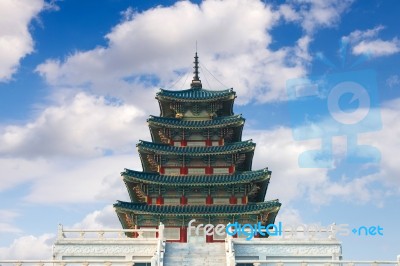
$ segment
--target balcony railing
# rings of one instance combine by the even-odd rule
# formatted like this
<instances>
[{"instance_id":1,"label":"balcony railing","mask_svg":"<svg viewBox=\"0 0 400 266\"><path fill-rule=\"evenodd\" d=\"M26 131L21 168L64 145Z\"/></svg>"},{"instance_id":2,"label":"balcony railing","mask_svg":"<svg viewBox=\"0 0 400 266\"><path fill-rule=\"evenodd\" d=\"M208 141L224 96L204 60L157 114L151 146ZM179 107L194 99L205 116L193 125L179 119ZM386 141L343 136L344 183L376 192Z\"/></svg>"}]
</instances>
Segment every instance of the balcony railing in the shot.
<instances>
[{"instance_id":1,"label":"balcony railing","mask_svg":"<svg viewBox=\"0 0 400 266\"><path fill-rule=\"evenodd\" d=\"M59 225L58 230L58 236L57 240L79 240L77 241L86 240L123 240L132 241L140 239L141 240L152 240L163 239L164 225L160 224L159 229L153 228L127 229L70 229L64 229L62 225ZM135 235L135 238L131 238L126 236L127 232Z\"/></svg>"},{"instance_id":2,"label":"balcony railing","mask_svg":"<svg viewBox=\"0 0 400 266\"><path fill-rule=\"evenodd\" d=\"M271 266L292 266L296 265L305 266L311 265L314 266L318 265L323 266L358 266L365 265L372 266L395 265L400 266L400 260L396 261L370 261L336 260L338 261L330 260L236 260L236 265L245 265L262 266L266 265Z\"/></svg>"},{"instance_id":3,"label":"balcony railing","mask_svg":"<svg viewBox=\"0 0 400 266\"><path fill-rule=\"evenodd\" d=\"M327 266L382 266L386 265L391 266L393 265L400 266L400 260L394 261L375 261L341 260L336 261L328 260L238 260L235 265L246 265L261 266L265 265L272 266L292 266L296 265L307 266L314 266L316 265ZM0 260L0 265L3 266L61 266L78 265L87 266L96 265L113 266L111 265L120 266L130 266L141 263L150 263L149 261L143 260Z\"/></svg>"}]
</instances>

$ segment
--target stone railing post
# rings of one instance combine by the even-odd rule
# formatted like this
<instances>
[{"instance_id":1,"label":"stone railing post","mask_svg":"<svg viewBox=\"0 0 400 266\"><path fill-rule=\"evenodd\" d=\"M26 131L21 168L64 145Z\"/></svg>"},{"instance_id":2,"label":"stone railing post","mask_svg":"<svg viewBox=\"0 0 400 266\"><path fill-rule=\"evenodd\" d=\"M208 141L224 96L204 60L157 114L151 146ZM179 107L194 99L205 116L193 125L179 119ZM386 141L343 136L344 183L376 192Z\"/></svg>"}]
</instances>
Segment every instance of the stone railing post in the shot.
<instances>
[{"instance_id":1,"label":"stone railing post","mask_svg":"<svg viewBox=\"0 0 400 266\"><path fill-rule=\"evenodd\" d=\"M231 234L227 234L225 241L226 259L227 266L232 266L236 265L235 258L234 250L232 241L233 237ZM232 233L232 228L228 228L229 232Z\"/></svg>"},{"instance_id":2,"label":"stone railing post","mask_svg":"<svg viewBox=\"0 0 400 266\"><path fill-rule=\"evenodd\" d=\"M397 265L400 266L400 255L398 255L397 258Z\"/></svg>"},{"instance_id":3,"label":"stone railing post","mask_svg":"<svg viewBox=\"0 0 400 266\"><path fill-rule=\"evenodd\" d=\"M328 239L331 240L336 240L336 235L337 231L336 227L336 223L332 223L327 231L328 235Z\"/></svg>"},{"instance_id":4,"label":"stone railing post","mask_svg":"<svg viewBox=\"0 0 400 266\"><path fill-rule=\"evenodd\" d=\"M336 252L335 251L332 255L332 260L339 260L340 258L340 254Z\"/></svg>"},{"instance_id":5,"label":"stone railing post","mask_svg":"<svg viewBox=\"0 0 400 266\"><path fill-rule=\"evenodd\" d=\"M63 226L64 225L60 224L58 226L58 239L64 239L65 237L65 235L63 231Z\"/></svg>"},{"instance_id":6,"label":"stone railing post","mask_svg":"<svg viewBox=\"0 0 400 266\"><path fill-rule=\"evenodd\" d=\"M160 222L158 233L159 233L158 236L161 241L165 240L164 239L164 231L165 227L163 223Z\"/></svg>"}]
</instances>

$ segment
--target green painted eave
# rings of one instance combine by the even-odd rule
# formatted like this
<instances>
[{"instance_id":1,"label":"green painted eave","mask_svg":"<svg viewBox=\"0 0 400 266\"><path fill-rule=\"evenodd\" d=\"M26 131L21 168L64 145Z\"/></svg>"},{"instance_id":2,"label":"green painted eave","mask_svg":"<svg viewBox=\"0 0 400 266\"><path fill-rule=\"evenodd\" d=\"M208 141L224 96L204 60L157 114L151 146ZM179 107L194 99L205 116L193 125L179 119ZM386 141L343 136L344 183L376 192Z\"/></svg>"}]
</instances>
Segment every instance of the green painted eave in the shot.
<instances>
[{"instance_id":1,"label":"green painted eave","mask_svg":"<svg viewBox=\"0 0 400 266\"><path fill-rule=\"evenodd\" d=\"M196 156L213 155L217 155L230 154L240 152L247 152L254 151L256 144L249 140L246 141L230 143L220 146L211 146L207 147L203 146L196 146L182 147L172 146L168 144L164 144L142 141L141 141L136 145L140 153L141 152L158 154L175 155L185 155Z\"/></svg>"},{"instance_id":2,"label":"green painted eave","mask_svg":"<svg viewBox=\"0 0 400 266\"><path fill-rule=\"evenodd\" d=\"M170 128L191 128L195 129L210 128L217 128L233 126L239 126L244 124L245 120L241 115L235 115L231 116L218 117L213 119L203 120L185 120L174 118L160 117L156 116L152 116L147 120L150 126L154 126Z\"/></svg>"},{"instance_id":3,"label":"green painted eave","mask_svg":"<svg viewBox=\"0 0 400 266\"><path fill-rule=\"evenodd\" d=\"M136 183L140 183L170 186L216 186L220 185L243 184L251 182L268 182L271 176L271 172L267 168L255 171L236 172L235 174L205 175L188 175L184 176L168 175L161 175L157 173L136 171L127 169L121 173L125 182Z\"/></svg>"},{"instance_id":4,"label":"green painted eave","mask_svg":"<svg viewBox=\"0 0 400 266\"><path fill-rule=\"evenodd\" d=\"M258 214L262 212L277 212L282 204L277 200L271 200L271 201L255 203L251 203L244 205L149 205L145 203L135 203L119 201L113 205L117 212L131 212L136 214L159 215L185 216L202 215L220 216L233 215Z\"/></svg>"},{"instance_id":5,"label":"green painted eave","mask_svg":"<svg viewBox=\"0 0 400 266\"><path fill-rule=\"evenodd\" d=\"M221 90L208 90L200 88L190 88L192 89L174 91L161 89L156 95L156 99L161 100L169 100L174 101L191 102L211 101L227 99L228 100L233 100L236 94L233 89Z\"/></svg>"}]
</instances>

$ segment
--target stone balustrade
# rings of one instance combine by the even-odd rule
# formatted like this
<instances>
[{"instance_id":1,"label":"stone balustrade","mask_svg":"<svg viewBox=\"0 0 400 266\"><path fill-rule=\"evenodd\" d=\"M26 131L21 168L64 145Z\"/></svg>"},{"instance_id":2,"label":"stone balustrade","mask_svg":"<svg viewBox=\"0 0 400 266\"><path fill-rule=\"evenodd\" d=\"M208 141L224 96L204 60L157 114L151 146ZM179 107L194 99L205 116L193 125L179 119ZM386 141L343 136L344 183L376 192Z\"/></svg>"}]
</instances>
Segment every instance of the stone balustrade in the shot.
<instances>
[{"instance_id":1,"label":"stone balustrade","mask_svg":"<svg viewBox=\"0 0 400 266\"><path fill-rule=\"evenodd\" d=\"M400 266L400 260L396 261L363 261L341 260L336 261L330 260L242 260L238 261L237 259L236 265L246 264L247 265L251 264L254 266L262 266L266 265L271 266L292 266L296 265L305 266L311 265L314 266L318 265L323 266L357 266L366 265L370 266L395 265Z\"/></svg>"},{"instance_id":2,"label":"stone balustrade","mask_svg":"<svg viewBox=\"0 0 400 266\"><path fill-rule=\"evenodd\" d=\"M109 266L113 264L135 265L131 263L151 263L152 266L161 266L165 250L164 235L164 225L160 223L158 229L154 228L128 229L66 229L60 224L58 230L58 235L53 248L53 262L57 264L56 266L63 266L69 264L79 265L84 264L87 266L92 264L101 265L105 264ZM46 266L48 262L38 262L39 266ZM127 237L126 234L133 234L135 237ZM58 261L62 261L61 265Z\"/></svg>"},{"instance_id":3,"label":"stone balustrade","mask_svg":"<svg viewBox=\"0 0 400 266\"><path fill-rule=\"evenodd\" d=\"M242 260L236 261L236 265L245 264L251 264L255 266L260 266L264 265L273 266L292 266L296 265L307 266L311 265L334 266L382 266L386 265L391 266L400 266L400 260L394 261L362 261L342 260L338 261L326 260ZM140 263L144 263L147 261L137 260L0 260L0 266L57 266L80 265L85 266L98 265L111 266L113 265L118 266L131 266Z\"/></svg>"},{"instance_id":4,"label":"stone balustrade","mask_svg":"<svg viewBox=\"0 0 400 266\"><path fill-rule=\"evenodd\" d=\"M140 240L148 239L153 240L158 239L163 235L163 231L164 227L158 229L152 228L130 229L65 229L62 225L58 225L58 241L66 240L70 241L71 240L113 240L111 241L120 240L135 240L142 239ZM136 234L137 237L131 238L126 236L127 233Z\"/></svg>"}]
</instances>

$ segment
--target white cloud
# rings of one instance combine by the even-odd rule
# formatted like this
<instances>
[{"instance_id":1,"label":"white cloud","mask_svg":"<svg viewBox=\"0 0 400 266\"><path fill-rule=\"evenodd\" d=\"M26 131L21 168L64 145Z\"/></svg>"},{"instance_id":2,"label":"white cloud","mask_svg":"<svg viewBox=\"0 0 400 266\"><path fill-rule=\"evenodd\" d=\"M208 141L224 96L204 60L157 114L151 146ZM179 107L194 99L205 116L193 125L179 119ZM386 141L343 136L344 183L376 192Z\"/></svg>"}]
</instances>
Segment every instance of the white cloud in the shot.
<instances>
[{"instance_id":1,"label":"white cloud","mask_svg":"<svg viewBox=\"0 0 400 266\"><path fill-rule=\"evenodd\" d=\"M0 192L14 187L21 184L31 181L43 175L49 171L50 166L50 162L46 160L42 159L30 160L20 158L10 157L0 158L0 175L2 182L0 182Z\"/></svg>"},{"instance_id":2,"label":"white cloud","mask_svg":"<svg viewBox=\"0 0 400 266\"><path fill-rule=\"evenodd\" d=\"M348 10L353 1L354 0L347 0L343 1L339 0L294 0L280 6L279 10L285 20L290 22L294 21L300 23L302 27L308 35L312 35L314 32L320 28L327 28L336 26L340 20L341 15Z\"/></svg>"},{"instance_id":3,"label":"white cloud","mask_svg":"<svg viewBox=\"0 0 400 266\"><path fill-rule=\"evenodd\" d=\"M380 131L374 132L360 136L360 140L364 143L369 143L380 151L382 159L380 163L379 172L374 175L381 183L385 185L387 189L385 192L387 196L389 196L400 192L400 166L397 159L398 147L400 147L400 140L398 137L400 134L400 112L399 108L400 104L400 99L398 98L382 104L381 112L383 128Z\"/></svg>"},{"instance_id":4,"label":"white cloud","mask_svg":"<svg viewBox=\"0 0 400 266\"><path fill-rule=\"evenodd\" d=\"M272 172L271 182L268 189L267 195L267 199L279 198L283 204L287 204L297 199L306 197L306 192L312 188L324 183L328 182L327 169L307 168L299 168L298 161L298 157L300 153L311 148L309 144L293 141L291 129L287 128L278 128L267 131L245 131L245 135L250 136L257 145L253 162L253 169L259 169L267 166Z\"/></svg>"},{"instance_id":5,"label":"white cloud","mask_svg":"<svg viewBox=\"0 0 400 266\"><path fill-rule=\"evenodd\" d=\"M29 193L23 199L29 202L44 203L49 204L104 201L112 202L128 195L119 174L124 168L141 169L139 157L135 151L135 145L139 139L150 139L149 130L145 122L147 117L142 111L132 105L116 103L107 100L103 97L96 97L81 92L69 99L61 99L59 106L51 106L43 109L36 119L24 125L5 126L0 132L0 174L1 178L0 191L11 189L19 185L29 182Z\"/></svg>"},{"instance_id":6,"label":"white cloud","mask_svg":"<svg viewBox=\"0 0 400 266\"><path fill-rule=\"evenodd\" d=\"M378 37L379 33L386 28L382 25L379 25L371 29L363 30L356 30L352 32L347 36L342 37L342 41L349 42L352 46L352 53L356 55L364 54L375 57L392 55L393 54L400 52L400 42L396 37L391 40L383 40Z\"/></svg>"},{"instance_id":7,"label":"white cloud","mask_svg":"<svg viewBox=\"0 0 400 266\"><path fill-rule=\"evenodd\" d=\"M130 145L130 154L120 155L113 155L101 157L89 158L60 158L44 159L28 161L20 158L2 159L0 161L1 176L0 191L10 190L20 185L26 186L28 192L22 196L20 200L31 203L51 204L70 203L83 203L106 202L111 203L118 199L123 200L129 200L128 194L119 173L125 168L140 170L141 166L139 156L135 153L134 145ZM12 220L0 216L0 223L12 225ZM9 227L9 230L17 230L17 228Z\"/></svg>"},{"instance_id":8,"label":"white cloud","mask_svg":"<svg viewBox=\"0 0 400 266\"><path fill-rule=\"evenodd\" d=\"M63 103L59 106L52 106L45 108L35 120L22 126L12 125L4 127L0 134L0 154L11 156L16 156L28 158L37 157L67 156L84 157L100 156L112 152L130 152L134 143L140 138L148 138L147 130L145 122L145 114L140 110L132 105L116 104L107 100L103 97L96 97L82 93L78 93L69 101Z\"/></svg>"},{"instance_id":9,"label":"white cloud","mask_svg":"<svg viewBox=\"0 0 400 266\"><path fill-rule=\"evenodd\" d=\"M400 179L398 174L400 170L396 154L400 143L398 137L400 133L400 114L399 110L400 100L398 99L387 103L380 110L383 122L383 130L366 133L357 135L359 145L369 145L377 148L381 153L382 158L380 164L366 164L353 167L359 173L343 173L339 178L332 176L332 170L338 169L346 161L347 145L346 136L334 138L333 152L334 164L334 169L300 168L298 162L298 157L302 152L320 148L320 141L294 141L291 129L282 127L269 130L245 130L245 139L250 137L258 144L255 152L253 168L258 169L268 166L272 173L272 177L267 194L267 199L279 198L283 204L287 205L300 200L307 202L314 206L326 205L333 201L340 201L361 204L371 203L382 207L387 197L400 194Z\"/></svg>"},{"instance_id":10,"label":"white cloud","mask_svg":"<svg viewBox=\"0 0 400 266\"><path fill-rule=\"evenodd\" d=\"M366 54L377 57L380 56L386 56L394 54L400 52L400 41L395 38L390 41L385 41L380 39L372 40L361 41L361 42L354 46L352 50L354 55Z\"/></svg>"},{"instance_id":11,"label":"white cloud","mask_svg":"<svg viewBox=\"0 0 400 266\"><path fill-rule=\"evenodd\" d=\"M9 80L17 70L20 60L27 55L33 52L34 43L28 27L32 19L36 17L39 12L45 7L44 0L2 0L0 3L0 82Z\"/></svg>"},{"instance_id":12,"label":"white cloud","mask_svg":"<svg viewBox=\"0 0 400 266\"><path fill-rule=\"evenodd\" d=\"M83 220L73 225L72 228L79 229L94 229L109 228L113 229L117 228L121 228L121 225L114 209L112 205L108 205L101 210L97 210L85 216Z\"/></svg>"},{"instance_id":13,"label":"white cloud","mask_svg":"<svg viewBox=\"0 0 400 266\"><path fill-rule=\"evenodd\" d=\"M70 203L82 203L107 202L111 203L117 200L129 200L128 193L119 173L125 168L141 169L140 162L138 155L132 152L130 155L117 155L91 159L79 160L63 160L59 161L55 160L52 163L52 168L44 175L39 178L35 179L30 192L24 199L29 202L49 204Z\"/></svg>"},{"instance_id":14,"label":"white cloud","mask_svg":"<svg viewBox=\"0 0 400 266\"><path fill-rule=\"evenodd\" d=\"M280 221L284 223L286 225L290 224L291 225L296 225L303 224L303 219L300 214L300 212L296 209L294 209L289 206L285 205L279 212L277 217L276 222Z\"/></svg>"},{"instance_id":15,"label":"white cloud","mask_svg":"<svg viewBox=\"0 0 400 266\"><path fill-rule=\"evenodd\" d=\"M343 40L348 41L352 43L355 43L365 39L370 39L375 37L385 28L383 25L379 25L371 29L363 30L365 31L360 30L356 30L352 32L347 36L343 37Z\"/></svg>"},{"instance_id":16,"label":"white cloud","mask_svg":"<svg viewBox=\"0 0 400 266\"><path fill-rule=\"evenodd\" d=\"M169 7L158 7L139 13L128 12L129 16L116 26L106 36L109 44L105 47L99 47L86 51L79 51L63 60L50 59L37 67L37 72L44 77L49 84L56 87L88 87L96 93L103 95L111 95L128 99L132 98L128 92L135 86L151 87L155 84L166 87L179 78L175 71L192 72L191 65L195 41L199 43L200 62L204 65L223 83L234 87L238 93L238 103L246 103L254 99L264 102L285 99L285 80L306 74L305 62L309 39L303 39L293 47L287 47L274 51L265 48L271 43L272 38L268 32L272 29L279 19L280 14L258 0L242 1L244 0L224 1L209 0L198 5L185 1L180 1ZM204 87L208 86L205 79L207 70L200 69ZM211 85L212 89L221 89L221 85L215 81ZM207 80L214 80L210 75Z\"/></svg>"},{"instance_id":17,"label":"white cloud","mask_svg":"<svg viewBox=\"0 0 400 266\"><path fill-rule=\"evenodd\" d=\"M51 259L52 255L52 245L55 239L53 234L45 234L37 237L30 235L20 237L14 240L12 244L8 247L0 247L0 259Z\"/></svg>"},{"instance_id":18,"label":"white cloud","mask_svg":"<svg viewBox=\"0 0 400 266\"><path fill-rule=\"evenodd\" d=\"M300 14L297 13L293 6L292 6L288 4L281 4L283 5L279 6L279 11L282 16L285 20L290 22L294 21L298 21L301 19Z\"/></svg>"}]
</instances>

